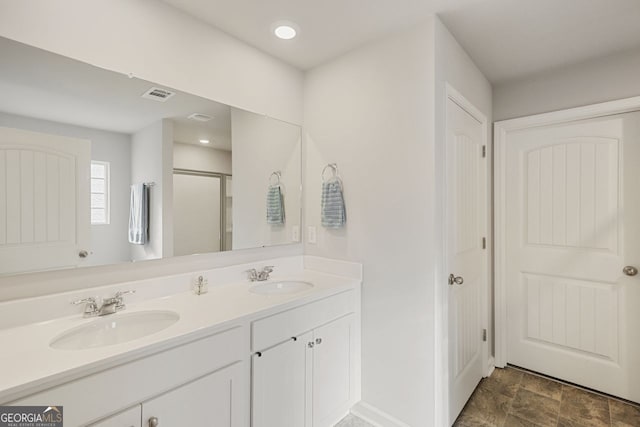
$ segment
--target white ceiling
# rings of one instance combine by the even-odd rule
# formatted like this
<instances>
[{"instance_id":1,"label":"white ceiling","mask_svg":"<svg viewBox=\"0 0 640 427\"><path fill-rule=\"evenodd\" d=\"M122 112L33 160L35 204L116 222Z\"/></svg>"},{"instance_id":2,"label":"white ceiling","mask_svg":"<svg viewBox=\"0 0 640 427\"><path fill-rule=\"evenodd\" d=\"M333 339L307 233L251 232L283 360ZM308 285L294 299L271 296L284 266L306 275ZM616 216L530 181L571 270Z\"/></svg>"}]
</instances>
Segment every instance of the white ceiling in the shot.
<instances>
[{"instance_id":1,"label":"white ceiling","mask_svg":"<svg viewBox=\"0 0 640 427\"><path fill-rule=\"evenodd\" d=\"M498 83L553 68L640 46L640 0L327 0L312 2L301 0L163 0L168 3L256 47L301 69L309 69L367 42L426 19L431 14L439 14L444 22L492 83ZM301 27L299 37L289 41L278 40L271 32L271 24L281 20L293 21Z\"/></svg>"},{"instance_id":2,"label":"white ceiling","mask_svg":"<svg viewBox=\"0 0 640 427\"><path fill-rule=\"evenodd\" d=\"M230 107L204 98L166 88L177 94L163 103L140 98L149 89L157 85L137 78L131 79L124 75L109 71L0 37L0 94L0 111L13 114L108 131L132 134L164 118L174 120L174 140L178 142L199 144L199 139L209 139L211 143L203 146L231 151L231 126ZM188 119L188 115L198 112L214 117L210 122L200 122Z\"/></svg>"}]
</instances>

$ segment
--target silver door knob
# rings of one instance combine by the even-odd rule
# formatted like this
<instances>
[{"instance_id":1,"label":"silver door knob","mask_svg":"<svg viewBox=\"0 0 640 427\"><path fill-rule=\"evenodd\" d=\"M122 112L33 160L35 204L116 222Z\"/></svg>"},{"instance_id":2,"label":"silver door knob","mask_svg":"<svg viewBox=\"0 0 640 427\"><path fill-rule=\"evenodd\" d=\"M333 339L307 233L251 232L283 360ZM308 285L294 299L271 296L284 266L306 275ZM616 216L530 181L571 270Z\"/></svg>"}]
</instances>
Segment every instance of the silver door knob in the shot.
<instances>
[{"instance_id":1,"label":"silver door knob","mask_svg":"<svg viewBox=\"0 0 640 427\"><path fill-rule=\"evenodd\" d=\"M157 417L151 417L150 419L149 417L148 423L149 427L156 427L159 425L159 421Z\"/></svg>"},{"instance_id":2,"label":"silver door knob","mask_svg":"<svg viewBox=\"0 0 640 427\"><path fill-rule=\"evenodd\" d=\"M628 276L636 276L638 273L638 269L632 266L625 266L623 269L623 273Z\"/></svg>"},{"instance_id":3,"label":"silver door knob","mask_svg":"<svg viewBox=\"0 0 640 427\"><path fill-rule=\"evenodd\" d=\"M448 281L449 285L455 285L453 284L461 285L465 282L464 281L463 277L459 276L455 276L454 274L450 274Z\"/></svg>"},{"instance_id":4,"label":"silver door knob","mask_svg":"<svg viewBox=\"0 0 640 427\"><path fill-rule=\"evenodd\" d=\"M81 250L78 255L79 255L80 258L84 258L88 257L89 253L87 250Z\"/></svg>"}]
</instances>

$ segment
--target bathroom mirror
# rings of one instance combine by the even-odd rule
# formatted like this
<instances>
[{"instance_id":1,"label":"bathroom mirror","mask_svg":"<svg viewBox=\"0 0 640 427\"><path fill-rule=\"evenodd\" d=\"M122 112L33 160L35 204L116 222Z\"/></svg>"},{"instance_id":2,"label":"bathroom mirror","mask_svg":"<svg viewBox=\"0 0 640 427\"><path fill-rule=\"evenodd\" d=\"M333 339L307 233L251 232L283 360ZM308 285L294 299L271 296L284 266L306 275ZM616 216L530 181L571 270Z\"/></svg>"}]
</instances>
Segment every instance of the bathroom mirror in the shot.
<instances>
[{"instance_id":1,"label":"bathroom mirror","mask_svg":"<svg viewBox=\"0 0 640 427\"><path fill-rule=\"evenodd\" d=\"M96 67L0 37L0 169L0 274L5 274L121 263L187 255L294 243L299 241L301 214L301 127L145 81Z\"/></svg>"}]
</instances>

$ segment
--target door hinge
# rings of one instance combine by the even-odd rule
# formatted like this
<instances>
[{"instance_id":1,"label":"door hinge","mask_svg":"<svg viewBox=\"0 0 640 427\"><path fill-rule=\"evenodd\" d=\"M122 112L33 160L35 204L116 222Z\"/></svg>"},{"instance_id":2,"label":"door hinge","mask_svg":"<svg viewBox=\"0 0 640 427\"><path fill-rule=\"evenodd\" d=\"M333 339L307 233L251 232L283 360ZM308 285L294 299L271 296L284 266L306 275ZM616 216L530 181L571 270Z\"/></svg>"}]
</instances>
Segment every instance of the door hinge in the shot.
<instances>
[{"instance_id":1,"label":"door hinge","mask_svg":"<svg viewBox=\"0 0 640 427\"><path fill-rule=\"evenodd\" d=\"M483 145L482 148L482 157L485 158L486 156L486 145Z\"/></svg>"},{"instance_id":2,"label":"door hinge","mask_svg":"<svg viewBox=\"0 0 640 427\"><path fill-rule=\"evenodd\" d=\"M482 332L482 338L483 342L486 342L487 340L487 329L483 329Z\"/></svg>"},{"instance_id":3,"label":"door hinge","mask_svg":"<svg viewBox=\"0 0 640 427\"><path fill-rule=\"evenodd\" d=\"M483 237L482 240L482 249L486 249L487 245L487 242L486 237Z\"/></svg>"}]
</instances>

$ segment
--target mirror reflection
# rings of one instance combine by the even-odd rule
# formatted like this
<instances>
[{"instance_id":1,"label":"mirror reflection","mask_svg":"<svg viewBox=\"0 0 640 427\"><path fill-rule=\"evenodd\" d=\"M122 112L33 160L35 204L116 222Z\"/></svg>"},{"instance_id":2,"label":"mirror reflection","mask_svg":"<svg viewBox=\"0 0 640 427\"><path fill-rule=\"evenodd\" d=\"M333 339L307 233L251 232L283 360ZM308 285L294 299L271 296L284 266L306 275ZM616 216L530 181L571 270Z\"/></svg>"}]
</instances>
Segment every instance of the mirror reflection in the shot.
<instances>
[{"instance_id":1,"label":"mirror reflection","mask_svg":"<svg viewBox=\"0 0 640 427\"><path fill-rule=\"evenodd\" d=\"M301 146L300 127L148 82L99 68L12 41L0 38L0 89L4 95L0 99L0 274L118 263L292 243L299 241L301 210Z\"/></svg>"}]
</instances>

